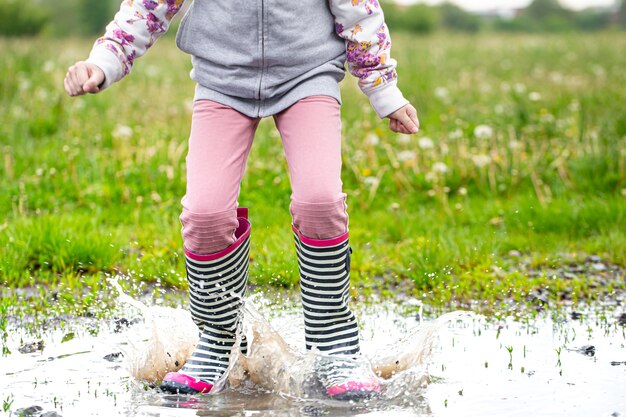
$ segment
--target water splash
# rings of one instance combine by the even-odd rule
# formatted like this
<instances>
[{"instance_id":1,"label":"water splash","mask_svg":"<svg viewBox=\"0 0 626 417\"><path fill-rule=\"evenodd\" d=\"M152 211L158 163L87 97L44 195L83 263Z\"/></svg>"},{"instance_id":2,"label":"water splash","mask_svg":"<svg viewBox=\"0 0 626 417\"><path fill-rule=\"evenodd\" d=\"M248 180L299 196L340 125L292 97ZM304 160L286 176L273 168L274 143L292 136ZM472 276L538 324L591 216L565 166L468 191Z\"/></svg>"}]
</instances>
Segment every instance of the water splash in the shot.
<instances>
[{"instance_id":1,"label":"water splash","mask_svg":"<svg viewBox=\"0 0 626 417\"><path fill-rule=\"evenodd\" d=\"M193 323L189 311L167 307L155 306L149 307L125 294L117 280L110 280L111 285L117 290L119 300L137 309L143 318L148 331L148 340L128 339L128 346L123 348L129 373L136 379L151 384L156 384L162 380L166 373L179 370L191 355L198 340L198 327Z\"/></svg>"},{"instance_id":2,"label":"water splash","mask_svg":"<svg viewBox=\"0 0 626 417\"><path fill-rule=\"evenodd\" d=\"M212 393L221 392L229 386L234 388L241 387L249 381L259 387L288 397L303 398L317 397L322 391L316 381L314 367L316 353L296 349L283 338L258 311L251 299L245 299L242 308L242 335L238 333L227 375L216 383ZM149 336L148 340L131 342L125 355L128 369L134 378L153 384L158 383L167 372L179 370L191 355L198 340L198 331L187 310L156 306L149 307L124 294L118 283L112 285L118 290L121 301L138 309L145 321ZM393 398L411 389L422 389L428 384L427 362L440 332L449 322L471 315L466 312L452 312L444 315L433 321L425 323L408 335L370 355L364 355L356 365L380 377L383 388L383 396ZM242 355L238 347L243 333L248 339L248 355Z\"/></svg>"},{"instance_id":3,"label":"water splash","mask_svg":"<svg viewBox=\"0 0 626 417\"><path fill-rule=\"evenodd\" d=\"M576 306L576 314L555 314L551 311L532 317L502 317L497 320L467 313L451 313L434 320L415 320L419 302L413 299L379 300L372 296L369 303L353 306L360 321L364 362L381 376L383 391L378 398L356 404L325 398L321 389L310 375L312 354L304 351L304 326L297 293L254 293L244 307L243 330L249 339L250 356L243 357L236 351L228 379L222 382L220 395L167 395L146 385L155 385L166 371L177 369L195 345L197 330L186 310L147 306L121 294L113 311L106 310L112 320L90 317L51 317L47 321L55 325L44 328L36 335L18 323L7 328L7 344L13 353L0 360L0 393L10 412L36 405L68 417L91 415L183 416L195 411L198 415L343 416L381 415L394 417L447 415L488 416L526 416L533 411L556 416L622 414L626 401L623 385L626 331L622 323L623 304L586 306ZM176 306L184 303L180 292L168 292L156 301ZM40 340L44 349L20 354L20 345Z\"/></svg>"}]
</instances>

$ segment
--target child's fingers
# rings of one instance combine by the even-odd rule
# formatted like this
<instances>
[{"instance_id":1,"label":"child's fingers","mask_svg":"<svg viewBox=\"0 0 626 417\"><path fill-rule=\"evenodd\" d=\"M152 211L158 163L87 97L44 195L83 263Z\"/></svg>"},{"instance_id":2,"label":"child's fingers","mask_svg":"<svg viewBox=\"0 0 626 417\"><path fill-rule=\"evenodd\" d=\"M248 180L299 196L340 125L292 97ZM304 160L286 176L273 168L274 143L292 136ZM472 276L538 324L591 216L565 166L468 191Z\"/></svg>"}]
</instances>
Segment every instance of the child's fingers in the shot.
<instances>
[{"instance_id":1,"label":"child's fingers","mask_svg":"<svg viewBox=\"0 0 626 417\"><path fill-rule=\"evenodd\" d=\"M419 130L420 125L419 120L417 116L417 112L415 108L411 106L411 107L407 109L407 114L408 112L409 117L413 123L414 123L418 130Z\"/></svg>"},{"instance_id":2,"label":"child's fingers","mask_svg":"<svg viewBox=\"0 0 626 417\"><path fill-rule=\"evenodd\" d=\"M67 75L64 80L64 87L69 96L74 96L73 91L69 83Z\"/></svg>"},{"instance_id":3,"label":"child's fingers","mask_svg":"<svg viewBox=\"0 0 626 417\"><path fill-rule=\"evenodd\" d=\"M76 96L78 92L75 85L72 80L71 74L69 72L66 76L65 81L64 80L66 89L70 95L71 96Z\"/></svg>"},{"instance_id":4,"label":"child's fingers","mask_svg":"<svg viewBox=\"0 0 626 417\"><path fill-rule=\"evenodd\" d=\"M85 66L79 62L69 68L67 76L69 78L69 82L72 88L74 95L80 95L84 94L82 87L83 83L88 78Z\"/></svg>"},{"instance_id":5,"label":"child's fingers","mask_svg":"<svg viewBox=\"0 0 626 417\"><path fill-rule=\"evenodd\" d=\"M98 93L100 90L98 86L102 81L102 80L98 73L94 71L93 71L90 76L83 85L82 89L86 92L91 93Z\"/></svg>"},{"instance_id":6,"label":"child's fingers","mask_svg":"<svg viewBox=\"0 0 626 417\"><path fill-rule=\"evenodd\" d=\"M82 86L87 82L89 78L89 74L85 65L77 65L76 68L76 79L78 83L78 87L79 85L82 91Z\"/></svg>"},{"instance_id":7,"label":"child's fingers","mask_svg":"<svg viewBox=\"0 0 626 417\"><path fill-rule=\"evenodd\" d=\"M410 115L409 115L408 111L404 110L406 111L400 112L397 116L397 117L399 121L408 131L408 133L417 133L419 129L418 125L412 120Z\"/></svg>"},{"instance_id":8,"label":"child's fingers","mask_svg":"<svg viewBox=\"0 0 626 417\"><path fill-rule=\"evenodd\" d=\"M74 69L72 70L71 70L69 74L70 80L74 93L74 95L78 95L82 94L82 88L80 83L78 82L77 75Z\"/></svg>"},{"instance_id":9,"label":"child's fingers","mask_svg":"<svg viewBox=\"0 0 626 417\"><path fill-rule=\"evenodd\" d=\"M390 129L395 132L397 132L397 120L395 119L390 119Z\"/></svg>"},{"instance_id":10,"label":"child's fingers","mask_svg":"<svg viewBox=\"0 0 626 417\"><path fill-rule=\"evenodd\" d=\"M410 132L408 128L401 123L398 123L398 133L406 134L410 134L413 132Z\"/></svg>"}]
</instances>

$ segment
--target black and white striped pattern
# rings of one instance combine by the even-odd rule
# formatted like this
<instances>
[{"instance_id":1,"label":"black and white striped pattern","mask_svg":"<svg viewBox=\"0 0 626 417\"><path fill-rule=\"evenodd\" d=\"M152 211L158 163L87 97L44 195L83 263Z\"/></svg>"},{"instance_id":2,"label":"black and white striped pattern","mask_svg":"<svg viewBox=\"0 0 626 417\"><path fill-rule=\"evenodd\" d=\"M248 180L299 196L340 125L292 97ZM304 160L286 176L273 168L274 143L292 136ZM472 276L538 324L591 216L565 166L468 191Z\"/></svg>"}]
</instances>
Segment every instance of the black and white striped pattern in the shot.
<instances>
[{"instance_id":1,"label":"black and white striped pattern","mask_svg":"<svg viewBox=\"0 0 626 417\"><path fill-rule=\"evenodd\" d=\"M228 366L232 348L235 342L240 310L247 288L249 248L249 236L234 251L218 259L210 261L199 261L186 257L186 262L192 319L200 327L200 338L197 346L191 357L181 369L181 373L209 382L214 382L224 374ZM245 339L241 345L242 352L246 353L247 345Z\"/></svg>"},{"instance_id":2,"label":"black and white striped pattern","mask_svg":"<svg viewBox=\"0 0 626 417\"><path fill-rule=\"evenodd\" d=\"M322 247L305 244L295 232L295 240L300 272L300 284L305 323L305 334L306 346L308 350L315 349L326 355L355 355L359 353L359 332L356 318L348 306L350 278L350 258L351 250L347 238L342 242L335 245Z\"/></svg>"}]
</instances>

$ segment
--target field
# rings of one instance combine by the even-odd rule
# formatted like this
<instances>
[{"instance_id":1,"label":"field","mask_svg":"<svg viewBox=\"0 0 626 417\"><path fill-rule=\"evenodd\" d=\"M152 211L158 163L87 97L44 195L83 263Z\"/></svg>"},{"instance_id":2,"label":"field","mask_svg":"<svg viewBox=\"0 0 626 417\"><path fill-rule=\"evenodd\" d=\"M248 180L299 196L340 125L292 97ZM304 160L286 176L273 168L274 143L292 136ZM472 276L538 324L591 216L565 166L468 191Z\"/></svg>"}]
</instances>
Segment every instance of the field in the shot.
<instances>
[{"instance_id":1,"label":"field","mask_svg":"<svg viewBox=\"0 0 626 417\"><path fill-rule=\"evenodd\" d=\"M626 37L617 32L592 35L478 35L471 37L441 34L421 38L397 33L392 54L399 62L400 87L417 108L423 129L417 136L396 135L376 116L350 76L343 82L344 182L349 204L354 294L405 292L433 305L482 303L487 310L538 299L549 303L604 298L624 289L624 267L626 263L626 58ZM101 94L74 99L64 94L62 81L68 65L87 56L91 40L1 40L0 81L0 270L3 312L23 293L45 295L33 306L42 308L60 296L67 311L86 311L99 301L109 276L125 275L138 289L186 286L178 217L184 189L184 166L194 84L189 79L190 61L167 37L138 61L130 77ZM288 209L290 190L281 144L271 119L265 119L259 128L242 187L240 206L250 207L253 226L250 279L253 285L291 287L298 281Z\"/></svg>"}]
</instances>

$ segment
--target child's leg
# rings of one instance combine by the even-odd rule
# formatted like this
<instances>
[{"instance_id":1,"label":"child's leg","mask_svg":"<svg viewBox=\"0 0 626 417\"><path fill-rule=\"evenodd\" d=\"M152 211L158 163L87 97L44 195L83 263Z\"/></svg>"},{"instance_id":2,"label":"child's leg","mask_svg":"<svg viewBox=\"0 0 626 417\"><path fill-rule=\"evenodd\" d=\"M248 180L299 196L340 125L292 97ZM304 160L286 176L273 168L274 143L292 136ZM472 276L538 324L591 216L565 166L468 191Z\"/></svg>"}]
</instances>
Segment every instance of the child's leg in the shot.
<instances>
[{"instance_id":1,"label":"child's leg","mask_svg":"<svg viewBox=\"0 0 626 417\"><path fill-rule=\"evenodd\" d=\"M182 201L183 211L180 219L183 226L182 232L185 248L190 252L201 255L213 253L226 248L235 241L234 233L238 225L236 212L241 180L243 176L247 159L259 119L250 118L227 106L207 100L201 100L194 103L194 107L188 153L186 161L187 173L187 192Z\"/></svg>"},{"instance_id":2,"label":"child's leg","mask_svg":"<svg viewBox=\"0 0 626 417\"><path fill-rule=\"evenodd\" d=\"M304 236L315 239L325 239L334 238L347 232L348 220L346 209L346 195L342 192L341 171L341 128L340 105L334 98L327 96L312 96L299 101L284 111L275 116L276 125L281 135L288 164L292 190L290 210L293 218L293 224Z\"/></svg>"},{"instance_id":3,"label":"child's leg","mask_svg":"<svg viewBox=\"0 0 626 417\"><path fill-rule=\"evenodd\" d=\"M313 96L301 100L275 117L276 124L281 134L289 167L292 190L291 210L300 274L300 283L305 322L306 349L315 349L325 354L343 357L356 357L360 351L358 325L355 317L348 305L350 280L350 259L351 249L348 242L348 219L341 179L341 130L340 107L335 98L324 96ZM338 362L330 361L320 367L321 378L329 395L335 397L356 398L379 390L378 383L347 360L337 367Z\"/></svg>"},{"instance_id":4,"label":"child's leg","mask_svg":"<svg viewBox=\"0 0 626 417\"><path fill-rule=\"evenodd\" d=\"M203 100L194 103L194 108L187 160L187 193L183 200L183 212L180 218L184 242L192 319L201 329L199 342L191 357L180 371L167 374L161 387L169 392L205 392L211 389L213 383L223 375L229 364L230 352L234 344L242 298L246 293L248 263L250 224L247 219L247 212L236 207L240 183L258 120L250 118L226 106L211 101Z\"/></svg>"}]
</instances>

